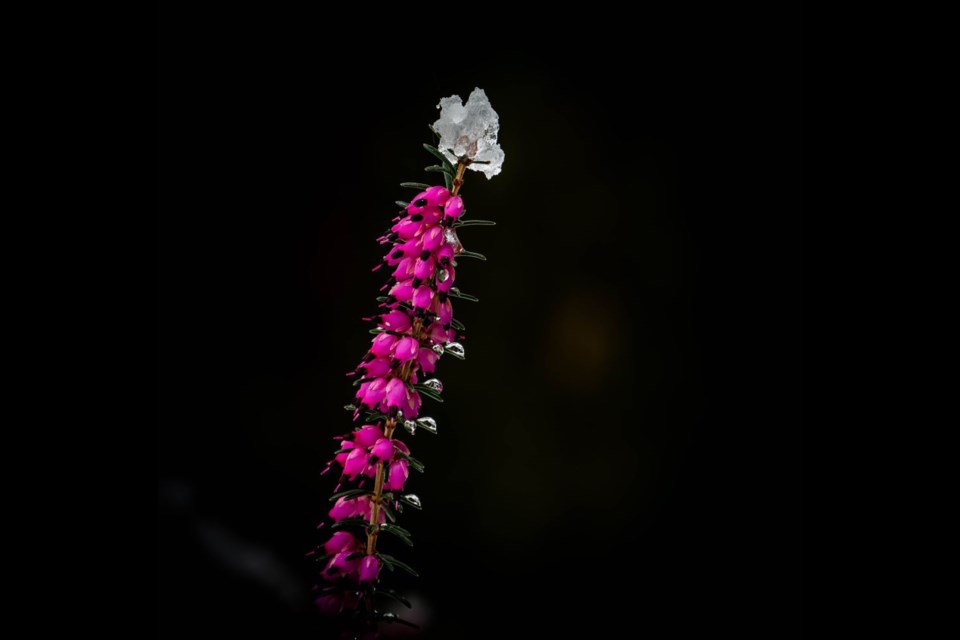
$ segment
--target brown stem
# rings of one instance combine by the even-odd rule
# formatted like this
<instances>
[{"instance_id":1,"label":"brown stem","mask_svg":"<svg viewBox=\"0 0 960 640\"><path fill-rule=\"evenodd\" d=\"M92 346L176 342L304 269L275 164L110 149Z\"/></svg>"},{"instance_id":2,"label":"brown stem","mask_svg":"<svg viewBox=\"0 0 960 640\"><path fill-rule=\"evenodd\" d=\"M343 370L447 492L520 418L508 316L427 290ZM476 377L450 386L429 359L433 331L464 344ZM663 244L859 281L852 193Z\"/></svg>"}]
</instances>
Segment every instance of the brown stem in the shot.
<instances>
[{"instance_id":1,"label":"brown stem","mask_svg":"<svg viewBox=\"0 0 960 640\"><path fill-rule=\"evenodd\" d=\"M466 168L469 163L469 161L460 160L457 166L456 175L453 180L452 185L453 183L452 195L457 195L464 182L463 178Z\"/></svg>"},{"instance_id":2,"label":"brown stem","mask_svg":"<svg viewBox=\"0 0 960 640\"><path fill-rule=\"evenodd\" d=\"M374 489L374 493L371 499L372 504L370 524L372 525L368 534L367 545L367 555L373 555L376 549L376 544L379 531L376 526L379 522L382 500L384 476L384 464L381 460L377 464ZM412 372L416 357L403 365L398 376L406 384ZM397 419L389 418L386 422L384 428L384 436L390 439L397 425ZM415 319L411 333L418 342L422 339L422 323L421 319Z\"/></svg>"}]
</instances>

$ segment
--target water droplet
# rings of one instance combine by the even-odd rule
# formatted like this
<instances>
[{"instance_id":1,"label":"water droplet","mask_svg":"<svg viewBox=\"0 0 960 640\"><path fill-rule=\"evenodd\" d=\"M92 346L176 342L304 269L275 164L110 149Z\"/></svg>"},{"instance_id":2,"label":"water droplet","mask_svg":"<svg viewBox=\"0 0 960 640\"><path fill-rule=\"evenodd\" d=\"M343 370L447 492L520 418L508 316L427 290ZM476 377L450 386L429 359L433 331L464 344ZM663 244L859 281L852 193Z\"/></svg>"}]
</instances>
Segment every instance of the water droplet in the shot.
<instances>
[{"instance_id":1,"label":"water droplet","mask_svg":"<svg viewBox=\"0 0 960 640\"><path fill-rule=\"evenodd\" d=\"M453 245L454 254L460 254L464 249L455 230L451 228L446 228L444 232L444 238L447 244Z\"/></svg>"},{"instance_id":2,"label":"water droplet","mask_svg":"<svg viewBox=\"0 0 960 640\"><path fill-rule=\"evenodd\" d=\"M433 418L429 417L418 418L417 423L418 425L425 430L433 434L437 434L437 423Z\"/></svg>"},{"instance_id":3,"label":"water droplet","mask_svg":"<svg viewBox=\"0 0 960 640\"><path fill-rule=\"evenodd\" d=\"M439 344L436 344L432 346L432 350L439 355L442 355L444 352L444 346Z\"/></svg>"},{"instance_id":4,"label":"water droplet","mask_svg":"<svg viewBox=\"0 0 960 640\"><path fill-rule=\"evenodd\" d=\"M405 420L403 424L404 428L412 435L414 435L417 427L417 423L412 420Z\"/></svg>"},{"instance_id":5,"label":"water droplet","mask_svg":"<svg viewBox=\"0 0 960 640\"><path fill-rule=\"evenodd\" d=\"M405 501L419 509L423 507L418 496L414 494L405 494L403 497L404 501Z\"/></svg>"},{"instance_id":6,"label":"water droplet","mask_svg":"<svg viewBox=\"0 0 960 640\"><path fill-rule=\"evenodd\" d=\"M443 388L442 382L435 378L432 378L427 380L422 383L425 387L438 392L442 392Z\"/></svg>"},{"instance_id":7,"label":"water droplet","mask_svg":"<svg viewBox=\"0 0 960 640\"><path fill-rule=\"evenodd\" d=\"M464 359L465 355L465 351L463 346L457 342L448 342L444 348L446 353L450 353L452 355L461 359Z\"/></svg>"},{"instance_id":8,"label":"water droplet","mask_svg":"<svg viewBox=\"0 0 960 640\"><path fill-rule=\"evenodd\" d=\"M444 269L440 269L437 273L437 282L442 283L446 281L449 277L449 273Z\"/></svg>"}]
</instances>

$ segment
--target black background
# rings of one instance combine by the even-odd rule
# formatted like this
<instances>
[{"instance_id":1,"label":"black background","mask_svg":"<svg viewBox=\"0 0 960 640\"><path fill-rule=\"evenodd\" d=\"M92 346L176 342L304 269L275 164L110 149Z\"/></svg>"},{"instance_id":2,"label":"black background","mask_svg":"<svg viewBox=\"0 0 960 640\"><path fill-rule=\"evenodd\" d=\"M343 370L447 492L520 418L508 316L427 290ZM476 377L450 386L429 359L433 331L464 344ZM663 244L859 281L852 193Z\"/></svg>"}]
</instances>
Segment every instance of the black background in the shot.
<instances>
[{"instance_id":1,"label":"black background","mask_svg":"<svg viewBox=\"0 0 960 640\"><path fill-rule=\"evenodd\" d=\"M625 628L657 638L724 632L752 638L801 637L801 104L799 11L645 14L630 20L595 10L522 27L509 14L481 15L479 6L430 18L412 14L381 34L363 19L266 11L161 15L159 58L158 267L159 620L161 637L326 637L308 602L314 569L303 553L323 539L313 526L325 517L334 479L318 475L335 447L331 437L349 430L350 371L363 355L369 335L359 317L370 314L385 274L369 272L382 253L374 241L394 214L393 200L410 198L400 181L431 181L424 150L440 97L484 87L500 117L504 172L492 180L470 172L463 192L470 216L497 220L496 227L464 229L461 240L490 261L462 261L457 284L482 300L455 306L467 328L467 361L442 360L445 404L425 407L440 423L440 436L418 435L409 444L428 469L409 483L426 507L402 518L417 547L392 549L421 571L419 581L387 576L414 598L428 637L554 636L571 628L597 635Z\"/></svg>"}]
</instances>

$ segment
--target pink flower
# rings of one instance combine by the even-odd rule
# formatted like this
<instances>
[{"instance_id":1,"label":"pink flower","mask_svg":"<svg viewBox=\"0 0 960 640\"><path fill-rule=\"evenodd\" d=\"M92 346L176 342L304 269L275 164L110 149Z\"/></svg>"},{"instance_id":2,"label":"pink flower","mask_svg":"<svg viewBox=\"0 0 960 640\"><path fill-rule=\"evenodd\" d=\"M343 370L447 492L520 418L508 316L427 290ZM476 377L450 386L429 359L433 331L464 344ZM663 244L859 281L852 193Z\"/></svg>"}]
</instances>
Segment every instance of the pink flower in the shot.
<instances>
[{"instance_id":1,"label":"pink flower","mask_svg":"<svg viewBox=\"0 0 960 640\"><path fill-rule=\"evenodd\" d=\"M371 345L370 352L379 357L390 355L390 354L398 339L398 338L390 334L384 333L379 333L373 340Z\"/></svg>"},{"instance_id":2,"label":"pink flower","mask_svg":"<svg viewBox=\"0 0 960 640\"><path fill-rule=\"evenodd\" d=\"M382 315L380 324L383 328L402 333L408 331L411 326L411 320L410 316L407 312L400 310L395 310Z\"/></svg>"},{"instance_id":3,"label":"pink flower","mask_svg":"<svg viewBox=\"0 0 960 640\"><path fill-rule=\"evenodd\" d=\"M324 571L328 580L342 576L346 576L354 572L359 566L359 559L347 559L355 552L351 551L342 551L334 555L329 561Z\"/></svg>"},{"instance_id":4,"label":"pink flower","mask_svg":"<svg viewBox=\"0 0 960 640\"><path fill-rule=\"evenodd\" d=\"M326 593L316 598L314 602L321 614L329 616L337 615L342 612L355 609L359 603L357 595L352 591Z\"/></svg>"},{"instance_id":5,"label":"pink flower","mask_svg":"<svg viewBox=\"0 0 960 640\"><path fill-rule=\"evenodd\" d=\"M453 318L453 308L452 303L449 298L441 302L438 295L434 302L434 311L440 318L439 322L443 325L446 326L450 324Z\"/></svg>"},{"instance_id":6,"label":"pink flower","mask_svg":"<svg viewBox=\"0 0 960 640\"><path fill-rule=\"evenodd\" d=\"M444 231L442 227L438 226L434 226L424 233L423 238L423 250L432 252L440 246L444 239Z\"/></svg>"},{"instance_id":7,"label":"pink flower","mask_svg":"<svg viewBox=\"0 0 960 640\"><path fill-rule=\"evenodd\" d=\"M348 498L342 497L337 500L333 508L330 510L329 515L334 521L339 521L352 518L360 518L365 520L369 520L372 514L372 503L369 496L364 495L354 498ZM387 519L382 509L379 513L378 523L382 524Z\"/></svg>"},{"instance_id":8,"label":"pink flower","mask_svg":"<svg viewBox=\"0 0 960 640\"><path fill-rule=\"evenodd\" d=\"M428 285L422 285L417 287L413 294L413 303L415 307L425 309L429 307L434 296L434 292Z\"/></svg>"},{"instance_id":9,"label":"pink flower","mask_svg":"<svg viewBox=\"0 0 960 640\"><path fill-rule=\"evenodd\" d=\"M400 261L393 272L393 277L399 281L408 279L413 277L416 259L409 257Z\"/></svg>"},{"instance_id":10,"label":"pink flower","mask_svg":"<svg viewBox=\"0 0 960 640\"><path fill-rule=\"evenodd\" d=\"M403 490L406 481L408 477L408 462L404 459L400 459L390 464L387 481L385 485L389 491L399 491Z\"/></svg>"},{"instance_id":11,"label":"pink flower","mask_svg":"<svg viewBox=\"0 0 960 640\"><path fill-rule=\"evenodd\" d=\"M419 395L416 391L408 392L405 403L400 407L403 418L408 419L416 418L419 413L421 405L421 400Z\"/></svg>"},{"instance_id":12,"label":"pink flower","mask_svg":"<svg viewBox=\"0 0 960 640\"><path fill-rule=\"evenodd\" d=\"M420 348L418 356L418 364L421 370L427 373L434 373L437 360L439 359L439 355L430 348Z\"/></svg>"},{"instance_id":13,"label":"pink flower","mask_svg":"<svg viewBox=\"0 0 960 640\"><path fill-rule=\"evenodd\" d=\"M449 244L445 244L439 248L436 253L436 257L437 263L441 266L445 266L450 265L455 255L454 246Z\"/></svg>"},{"instance_id":14,"label":"pink flower","mask_svg":"<svg viewBox=\"0 0 960 640\"><path fill-rule=\"evenodd\" d=\"M364 448L368 448L383 437L383 432L377 425L365 425L358 430L354 432L353 437L354 442L359 446Z\"/></svg>"},{"instance_id":15,"label":"pink flower","mask_svg":"<svg viewBox=\"0 0 960 640\"><path fill-rule=\"evenodd\" d=\"M389 462L393 457L395 449L392 439L382 438L370 449L370 457L372 461L378 462L380 461Z\"/></svg>"},{"instance_id":16,"label":"pink flower","mask_svg":"<svg viewBox=\"0 0 960 640\"><path fill-rule=\"evenodd\" d=\"M372 409L376 408L384 398L386 392L387 378L377 378L372 381L361 383L356 396L361 403Z\"/></svg>"},{"instance_id":17,"label":"pink flower","mask_svg":"<svg viewBox=\"0 0 960 640\"><path fill-rule=\"evenodd\" d=\"M455 220L463 214L464 210L463 202L461 196L454 196L448 200L444 208L445 216Z\"/></svg>"},{"instance_id":18,"label":"pink flower","mask_svg":"<svg viewBox=\"0 0 960 640\"><path fill-rule=\"evenodd\" d=\"M389 293L396 301L409 303L412 299L414 288L412 284L412 280L399 282L390 289Z\"/></svg>"},{"instance_id":19,"label":"pink flower","mask_svg":"<svg viewBox=\"0 0 960 640\"><path fill-rule=\"evenodd\" d=\"M351 479L364 472L369 465L369 455L365 448L357 448L351 449L343 465L343 475Z\"/></svg>"},{"instance_id":20,"label":"pink flower","mask_svg":"<svg viewBox=\"0 0 960 640\"><path fill-rule=\"evenodd\" d=\"M418 257L415 263L413 273L416 278L422 281L427 280L434 275L436 264L435 260L430 256L428 251L423 252L429 256L425 259Z\"/></svg>"},{"instance_id":21,"label":"pink flower","mask_svg":"<svg viewBox=\"0 0 960 640\"><path fill-rule=\"evenodd\" d=\"M391 371L391 363L389 359L385 358L375 358L360 365L357 369L357 371L366 377L376 378L384 376Z\"/></svg>"},{"instance_id":22,"label":"pink flower","mask_svg":"<svg viewBox=\"0 0 960 640\"><path fill-rule=\"evenodd\" d=\"M372 555L368 555L361 560L359 568L359 581L362 583L375 583L379 575L380 568L380 564L377 558Z\"/></svg>"},{"instance_id":23,"label":"pink flower","mask_svg":"<svg viewBox=\"0 0 960 640\"><path fill-rule=\"evenodd\" d=\"M345 531L335 531L330 538L324 545L324 549L326 553L332 555L344 551L358 551L361 547L361 543L352 533Z\"/></svg>"},{"instance_id":24,"label":"pink flower","mask_svg":"<svg viewBox=\"0 0 960 640\"><path fill-rule=\"evenodd\" d=\"M453 285L455 278L455 267L451 264L442 268L446 275L444 279L440 282L439 273L438 271L438 278L437 291L446 293L449 292Z\"/></svg>"},{"instance_id":25,"label":"pink flower","mask_svg":"<svg viewBox=\"0 0 960 640\"><path fill-rule=\"evenodd\" d=\"M408 240L422 234L425 224L424 220L422 215L418 215L409 216L396 223L391 229L398 237L404 240Z\"/></svg>"},{"instance_id":26,"label":"pink flower","mask_svg":"<svg viewBox=\"0 0 960 640\"><path fill-rule=\"evenodd\" d=\"M394 407L398 408L403 406L407 398L408 390L405 382L397 378L393 378L387 383L386 392L386 406L390 408Z\"/></svg>"},{"instance_id":27,"label":"pink flower","mask_svg":"<svg viewBox=\"0 0 960 640\"><path fill-rule=\"evenodd\" d=\"M414 338L407 336L402 338L397 342L394 353L394 357L402 362L405 362L415 358L419 348L419 342Z\"/></svg>"}]
</instances>

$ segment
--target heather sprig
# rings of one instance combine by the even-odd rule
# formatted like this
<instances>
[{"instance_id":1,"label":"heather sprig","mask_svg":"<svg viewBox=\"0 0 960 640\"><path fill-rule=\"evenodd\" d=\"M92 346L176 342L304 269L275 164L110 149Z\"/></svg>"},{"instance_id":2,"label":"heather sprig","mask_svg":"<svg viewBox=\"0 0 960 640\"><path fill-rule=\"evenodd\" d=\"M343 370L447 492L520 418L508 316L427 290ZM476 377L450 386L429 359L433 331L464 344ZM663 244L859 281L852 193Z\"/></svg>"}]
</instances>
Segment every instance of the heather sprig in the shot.
<instances>
[{"instance_id":1,"label":"heather sprig","mask_svg":"<svg viewBox=\"0 0 960 640\"><path fill-rule=\"evenodd\" d=\"M340 474L329 514L332 532L328 539L310 553L322 567L317 606L326 614L351 614L364 624L374 625L379 621L408 623L391 613L380 612L380 594L410 604L392 590L382 587L383 569L418 573L404 561L382 551L386 536L400 549L413 544L411 533L396 522L405 507L422 509L420 497L406 490L411 471L424 472L424 466L398 436L404 430L411 438L421 431L437 434L436 420L420 414L425 400L442 402L443 385L434 375L443 356L465 359L462 342L465 326L454 317L453 300L477 301L455 286L459 257L486 259L482 254L465 250L458 236L459 228L495 224L491 221L468 219L461 192L466 168L482 171L488 178L500 172L504 156L497 141L499 122L482 89L474 90L465 106L457 95L440 101L441 118L431 127L440 139L437 146L423 145L440 162L425 169L443 174L444 184L400 183L419 192L409 202L397 201L401 209L390 228L377 240L387 251L375 269L390 270L389 280L381 289L377 314L366 319L374 323L370 348L354 371L355 403L346 406L357 425L351 432L336 438L339 446L324 472L333 470Z\"/></svg>"}]
</instances>

